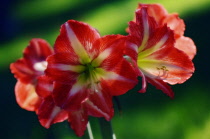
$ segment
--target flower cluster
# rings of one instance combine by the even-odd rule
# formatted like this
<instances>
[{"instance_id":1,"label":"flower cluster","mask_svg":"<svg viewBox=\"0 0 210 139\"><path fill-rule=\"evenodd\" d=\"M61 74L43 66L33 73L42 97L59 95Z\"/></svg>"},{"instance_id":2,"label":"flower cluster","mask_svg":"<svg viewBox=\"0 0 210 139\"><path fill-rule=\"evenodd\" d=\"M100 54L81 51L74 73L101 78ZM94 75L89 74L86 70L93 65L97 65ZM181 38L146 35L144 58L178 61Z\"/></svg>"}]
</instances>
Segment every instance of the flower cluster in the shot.
<instances>
[{"instance_id":1,"label":"flower cluster","mask_svg":"<svg viewBox=\"0 0 210 139\"><path fill-rule=\"evenodd\" d=\"M103 117L109 121L113 117L114 113L112 97L124 94L138 84L137 76L142 77L142 88L139 92L146 92L147 82L155 86L171 97L173 97L174 93L168 84L172 85L184 82L191 77L194 71L194 67L192 60L196 52L196 48L193 42L190 38L183 36L185 26L183 20L180 19L177 14L168 14L166 10L160 5L156 4L139 4L135 14L135 19L129 22L129 27L125 30L128 32L128 36L118 35L108 35L101 37L97 30L85 23L73 20L69 20L61 26L60 33L55 42L53 50L45 40L41 39L32 39L26 48L23 53L23 57L10 65L11 71L17 80L15 88L15 92L17 103L24 109L31 111L35 111L42 126L49 128L52 124L68 120L72 128L78 136L82 136L86 128L88 121L88 116Z\"/></svg>"}]
</instances>

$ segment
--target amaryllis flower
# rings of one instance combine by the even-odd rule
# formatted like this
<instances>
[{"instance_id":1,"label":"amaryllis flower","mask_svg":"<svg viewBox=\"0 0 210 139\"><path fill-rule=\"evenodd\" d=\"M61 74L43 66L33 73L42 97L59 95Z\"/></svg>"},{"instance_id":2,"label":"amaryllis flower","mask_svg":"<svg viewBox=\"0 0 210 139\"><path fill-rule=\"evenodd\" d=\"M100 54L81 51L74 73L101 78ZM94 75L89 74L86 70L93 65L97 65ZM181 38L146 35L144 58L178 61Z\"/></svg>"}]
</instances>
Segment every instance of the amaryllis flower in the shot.
<instances>
[{"instance_id":1,"label":"amaryllis flower","mask_svg":"<svg viewBox=\"0 0 210 139\"><path fill-rule=\"evenodd\" d=\"M34 111L38 108L40 101L40 99L37 94L35 90L35 87L37 83L37 79L39 76L44 74L44 70L46 69L47 65L46 58L53 53L52 49L46 41L42 39L32 39L29 44L25 49L23 52L23 58L19 59L15 62L10 65L11 72L15 75L14 76L17 80L17 82L15 88L15 93L17 102L22 108L30 111Z\"/></svg>"},{"instance_id":2,"label":"amaryllis flower","mask_svg":"<svg viewBox=\"0 0 210 139\"><path fill-rule=\"evenodd\" d=\"M87 116L103 117L107 120L111 119L113 115L112 95L122 95L132 88L137 83L137 79L133 69L130 65L123 57L124 44L125 42L124 36L118 35L111 35L100 37L98 32L87 24L72 20L70 20L61 26L60 34L56 40L54 49L56 53L47 58L48 65L46 71L46 75L53 80L54 88L52 94L56 105L69 112L69 121L72 127L75 131L77 135L81 136L86 128L87 120Z\"/></svg>"},{"instance_id":3,"label":"amaryllis flower","mask_svg":"<svg viewBox=\"0 0 210 139\"><path fill-rule=\"evenodd\" d=\"M189 79L194 71L194 67L192 62L188 55L182 51L174 47L175 40L174 35L174 31L173 31L165 25L159 25L153 17L148 14L149 9L147 5L142 5L141 8L136 11L136 17L135 21L129 22L129 34L128 38L132 43L128 44L128 48L126 52L126 59L130 61L135 66L136 64L138 74L142 77L142 90L139 92L145 92L146 88L146 82L148 82L160 89L165 93L171 97L175 96L174 95L173 91L167 83L172 84L182 83Z\"/></svg>"},{"instance_id":4,"label":"amaryllis flower","mask_svg":"<svg viewBox=\"0 0 210 139\"><path fill-rule=\"evenodd\" d=\"M175 47L185 52L190 58L191 59L193 59L196 53L196 47L192 39L184 36L185 25L183 20L178 17L180 16L176 13L169 14L163 6L159 4L139 4L138 8L136 9L141 9L142 7L147 6L148 8L148 15L154 18L157 23L161 26L164 26L165 24L172 30L173 30L175 38Z\"/></svg>"},{"instance_id":5,"label":"amaryllis flower","mask_svg":"<svg viewBox=\"0 0 210 139\"><path fill-rule=\"evenodd\" d=\"M17 103L23 108L30 111L36 111L37 114L40 122L44 127L49 128L51 124L55 123L60 122L67 119L68 115L68 113L57 106L55 104L52 98L53 82L48 78L44 76L44 71L47 67L47 63L46 59L49 55L53 54L53 51L49 45L45 40L41 39L32 39L30 42L29 46L26 47L23 53L23 58L20 59L10 65L11 71L17 79L17 83L15 87L15 91Z\"/></svg>"}]
</instances>

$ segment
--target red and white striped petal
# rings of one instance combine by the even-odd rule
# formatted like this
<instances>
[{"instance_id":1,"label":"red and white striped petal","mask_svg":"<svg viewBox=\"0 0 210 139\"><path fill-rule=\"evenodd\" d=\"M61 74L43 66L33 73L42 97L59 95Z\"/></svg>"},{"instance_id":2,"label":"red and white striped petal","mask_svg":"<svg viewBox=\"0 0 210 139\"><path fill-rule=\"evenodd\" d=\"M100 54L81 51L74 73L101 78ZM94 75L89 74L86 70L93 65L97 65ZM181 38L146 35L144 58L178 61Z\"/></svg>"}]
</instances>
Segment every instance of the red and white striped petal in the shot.
<instances>
[{"instance_id":1,"label":"red and white striped petal","mask_svg":"<svg viewBox=\"0 0 210 139\"><path fill-rule=\"evenodd\" d=\"M178 38L184 35L185 25L183 20L179 18L177 13L169 14L168 13L164 7L162 5L158 4L139 4L139 7L137 9L141 10L143 7L147 7L148 10L147 11L149 16L155 19L155 20L160 26L164 26L166 24L170 29L174 31L175 38Z\"/></svg>"},{"instance_id":2,"label":"red and white striped petal","mask_svg":"<svg viewBox=\"0 0 210 139\"><path fill-rule=\"evenodd\" d=\"M153 32L157 25L154 19L148 16L147 9L147 7L142 7L141 10L137 10L136 13L136 22L131 21L130 23L129 21L129 26L130 34L131 36L136 37L135 44L137 44L139 47L138 51L140 52L141 51L145 49L146 45L149 40L149 39L153 34Z\"/></svg>"},{"instance_id":3,"label":"red and white striped petal","mask_svg":"<svg viewBox=\"0 0 210 139\"><path fill-rule=\"evenodd\" d=\"M30 67L27 64L26 60L22 58L20 59L15 62L10 64L10 69L11 71L14 75L14 77L24 83L29 83L33 82L36 77L35 75L35 71Z\"/></svg>"},{"instance_id":4,"label":"red and white striped petal","mask_svg":"<svg viewBox=\"0 0 210 139\"><path fill-rule=\"evenodd\" d=\"M65 83L68 83L76 80L79 75L80 72L84 70L84 66L81 65L78 60L79 60L77 56L73 54L67 53L55 53L55 54L49 57L48 56L47 63L48 61L48 66L45 72L47 76L51 77L54 80Z\"/></svg>"},{"instance_id":5,"label":"red and white striped petal","mask_svg":"<svg viewBox=\"0 0 210 139\"><path fill-rule=\"evenodd\" d=\"M86 129L88 121L88 116L85 109L81 108L80 110L74 111L70 111L69 113L68 120L72 129L73 129L77 136L81 137L84 133L84 132Z\"/></svg>"},{"instance_id":6,"label":"red and white striped petal","mask_svg":"<svg viewBox=\"0 0 210 139\"><path fill-rule=\"evenodd\" d=\"M45 40L36 38L31 40L29 45L26 48L23 53L23 55L26 60L28 64L29 65L33 66L34 63L38 62L45 61L47 57L53 53L53 51L49 44L45 41Z\"/></svg>"},{"instance_id":7,"label":"red and white striped petal","mask_svg":"<svg viewBox=\"0 0 210 139\"><path fill-rule=\"evenodd\" d=\"M139 4L138 8L136 9L141 9L143 7L148 7L148 15L154 18L156 22L159 22L157 23L161 22L162 18L163 18L168 15L168 13L164 7L162 5L158 4Z\"/></svg>"},{"instance_id":8,"label":"red and white striped petal","mask_svg":"<svg viewBox=\"0 0 210 139\"><path fill-rule=\"evenodd\" d=\"M147 81L146 76L140 69L139 72L141 74L139 74L142 78L142 88L137 92L141 93L145 93L146 91L147 85Z\"/></svg>"},{"instance_id":9,"label":"red and white striped petal","mask_svg":"<svg viewBox=\"0 0 210 139\"><path fill-rule=\"evenodd\" d=\"M107 120L110 120L113 116L114 112L113 108L112 97L110 93L110 90L104 86L101 85L101 83L99 83L95 85L94 88L89 89L88 98L83 101L84 106L86 109L89 115L96 117L103 117Z\"/></svg>"},{"instance_id":10,"label":"red and white striped petal","mask_svg":"<svg viewBox=\"0 0 210 139\"><path fill-rule=\"evenodd\" d=\"M87 24L80 22L72 20L70 20L61 26L61 29L60 34L58 37L55 44L55 51L56 53L61 52L65 52L77 55L79 59L79 61L83 63L90 62L90 57L94 57L93 46L92 46L95 41L96 40L100 37L99 33L93 28Z\"/></svg>"},{"instance_id":11,"label":"red and white striped petal","mask_svg":"<svg viewBox=\"0 0 210 139\"><path fill-rule=\"evenodd\" d=\"M15 92L16 100L20 107L29 111L35 111L37 110L39 106L41 101L39 97L36 93L35 90L35 86L33 84L27 83L28 84L22 83L22 82L18 80L15 87Z\"/></svg>"},{"instance_id":12,"label":"red and white striped petal","mask_svg":"<svg viewBox=\"0 0 210 139\"><path fill-rule=\"evenodd\" d=\"M52 97L53 96L49 96L45 98L44 98L37 112L37 113L38 116L40 124L46 128L47 128L51 127L49 126L56 123L62 122L68 118L68 114L67 111L66 111L55 105L54 101Z\"/></svg>"},{"instance_id":13,"label":"red and white striped petal","mask_svg":"<svg viewBox=\"0 0 210 139\"><path fill-rule=\"evenodd\" d=\"M116 95L121 95L125 93L131 89L138 83L137 76L139 76L135 73L135 69L124 59L122 59L110 72L107 71L102 77L101 84L103 89L104 88L109 88L109 93L110 91L111 95L118 96Z\"/></svg>"},{"instance_id":14,"label":"red and white striped petal","mask_svg":"<svg viewBox=\"0 0 210 139\"><path fill-rule=\"evenodd\" d=\"M173 33L168 27L164 26L163 27L157 28L154 30L149 39L144 49L141 50L143 51L139 51L138 56L138 60L144 59L143 58L148 56L155 52L160 50L166 47L174 47L174 38Z\"/></svg>"},{"instance_id":15,"label":"red and white striped petal","mask_svg":"<svg viewBox=\"0 0 210 139\"><path fill-rule=\"evenodd\" d=\"M39 96L40 97L45 98L52 94L53 90L53 82L48 76L42 75L44 76L39 76L37 82L36 88L36 92Z\"/></svg>"},{"instance_id":16,"label":"red and white striped petal","mask_svg":"<svg viewBox=\"0 0 210 139\"><path fill-rule=\"evenodd\" d=\"M57 105L63 109L67 110L69 111L74 110L74 111L79 109L83 100L85 100L87 97L87 86L83 84L80 82L74 82L71 84L64 84L56 82L54 84L53 97L56 104Z\"/></svg>"},{"instance_id":17,"label":"red and white striped petal","mask_svg":"<svg viewBox=\"0 0 210 139\"><path fill-rule=\"evenodd\" d=\"M53 52L49 45L45 40L41 39L32 39L30 42L30 43L25 49L23 53L23 58L20 59L10 65L11 72L14 74L15 78L16 78L22 82L27 83L35 83L38 76L42 75L47 66L46 58L53 53Z\"/></svg>"},{"instance_id":18,"label":"red and white striped petal","mask_svg":"<svg viewBox=\"0 0 210 139\"><path fill-rule=\"evenodd\" d=\"M96 41L93 46L93 51L99 55L94 55L97 56L93 58L92 65L98 67L98 66L102 66L103 63L107 63L108 65L104 64L106 65L106 67L114 66L117 62L118 60L122 58L124 48L124 45L121 45L126 41L123 41L124 36L120 35L108 35L96 40ZM109 61L109 63L105 62L108 61Z\"/></svg>"},{"instance_id":19,"label":"red and white striped petal","mask_svg":"<svg viewBox=\"0 0 210 139\"><path fill-rule=\"evenodd\" d=\"M138 55L138 47L137 42L138 44L138 38L136 37L131 36L127 36L127 39L125 44L126 46L124 50L124 58L134 66L134 63L137 63L134 61L137 61ZM135 42L137 43L134 43Z\"/></svg>"},{"instance_id":20,"label":"red and white striped petal","mask_svg":"<svg viewBox=\"0 0 210 139\"><path fill-rule=\"evenodd\" d=\"M176 40L175 47L182 51L186 54L188 55L191 60L193 59L195 55L197 50L196 51L196 47L192 39L191 38L182 36L183 37L181 37Z\"/></svg>"},{"instance_id":21,"label":"red and white striped petal","mask_svg":"<svg viewBox=\"0 0 210 139\"><path fill-rule=\"evenodd\" d=\"M150 74L146 75L149 77L150 75L154 76L158 79L162 79L163 81L168 83L171 84L183 83L184 82L191 77L193 72L194 72L194 66L192 62L187 55L183 52L179 50L174 47L169 47L166 45L165 47L142 59L138 61L138 64L140 68L143 72L145 71Z\"/></svg>"}]
</instances>

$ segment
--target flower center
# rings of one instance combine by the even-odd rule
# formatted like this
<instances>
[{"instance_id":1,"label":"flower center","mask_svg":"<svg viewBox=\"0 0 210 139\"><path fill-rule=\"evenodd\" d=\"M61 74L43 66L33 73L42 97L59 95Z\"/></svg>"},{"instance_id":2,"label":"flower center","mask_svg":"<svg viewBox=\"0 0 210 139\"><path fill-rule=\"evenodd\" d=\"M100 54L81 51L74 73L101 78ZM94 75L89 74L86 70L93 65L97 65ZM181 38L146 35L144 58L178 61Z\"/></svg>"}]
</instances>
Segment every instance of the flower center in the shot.
<instances>
[{"instance_id":1,"label":"flower center","mask_svg":"<svg viewBox=\"0 0 210 139\"><path fill-rule=\"evenodd\" d=\"M103 69L97 66L92 66L94 65L90 62L91 63L83 64L84 68L84 69L80 74L79 78L79 82L83 83L90 87L96 85L94 84L98 84L100 81L100 79L103 75L105 73Z\"/></svg>"},{"instance_id":2,"label":"flower center","mask_svg":"<svg viewBox=\"0 0 210 139\"><path fill-rule=\"evenodd\" d=\"M47 67L47 62L45 61L40 61L42 62L38 62L33 65L34 69L37 71L43 72Z\"/></svg>"},{"instance_id":3,"label":"flower center","mask_svg":"<svg viewBox=\"0 0 210 139\"><path fill-rule=\"evenodd\" d=\"M168 76L168 72L169 70L165 67L167 66L163 66L159 67L156 67L156 69L157 69L159 73L158 72L158 77L161 78L166 79Z\"/></svg>"},{"instance_id":4,"label":"flower center","mask_svg":"<svg viewBox=\"0 0 210 139\"><path fill-rule=\"evenodd\" d=\"M90 63L83 65L85 66L85 70L83 72L87 79L92 78L94 77L96 73L95 72L96 67L92 66L92 64Z\"/></svg>"}]
</instances>

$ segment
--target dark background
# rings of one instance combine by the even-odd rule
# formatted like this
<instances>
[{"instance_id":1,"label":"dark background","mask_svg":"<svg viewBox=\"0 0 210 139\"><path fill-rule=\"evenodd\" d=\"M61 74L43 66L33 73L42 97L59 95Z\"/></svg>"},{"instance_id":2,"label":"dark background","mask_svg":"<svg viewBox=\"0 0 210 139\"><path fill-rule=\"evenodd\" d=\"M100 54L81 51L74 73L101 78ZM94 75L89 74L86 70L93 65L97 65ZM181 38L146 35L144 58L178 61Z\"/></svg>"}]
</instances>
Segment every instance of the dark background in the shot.
<instances>
[{"instance_id":1,"label":"dark background","mask_svg":"<svg viewBox=\"0 0 210 139\"><path fill-rule=\"evenodd\" d=\"M145 3L159 3L165 6L170 13L174 12L178 12L185 22L186 26L185 36L191 37L194 41L198 50L197 54L193 61L195 65L196 70L193 76L184 84L172 86L175 93L175 99L172 100L160 91L149 85L147 93L140 94L133 90L119 97L122 109L122 114L116 109L115 116L112 121L115 133L118 139L194 139L209 139L210 137L210 80L210 41L209 35L210 31L210 0L178 0L174 1L162 0L147 0L138 1L130 0L126 1L116 0L85 0L81 1L69 0L52 1L50 0L35 0L31 1L17 0L0 1L0 91L0 104L1 108L0 117L0 139L77 139L77 138L66 122L53 125L50 129L46 129L39 124L37 117L34 113L22 109L17 105L14 94L14 86L16 82L9 69L9 64L13 62L22 56L22 51L27 45L30 39L35 38L41 38L46 39L52 46L59 32L60 25L70 19L73 19L85 22L98 29L102 35L113 34L126 34L125 29L127 26L127 22L133 19L134 12L139 2ZM97 118L90 117L93 133L96 139L100 139L100 134Z\"/></svg>"}]
</instances>

